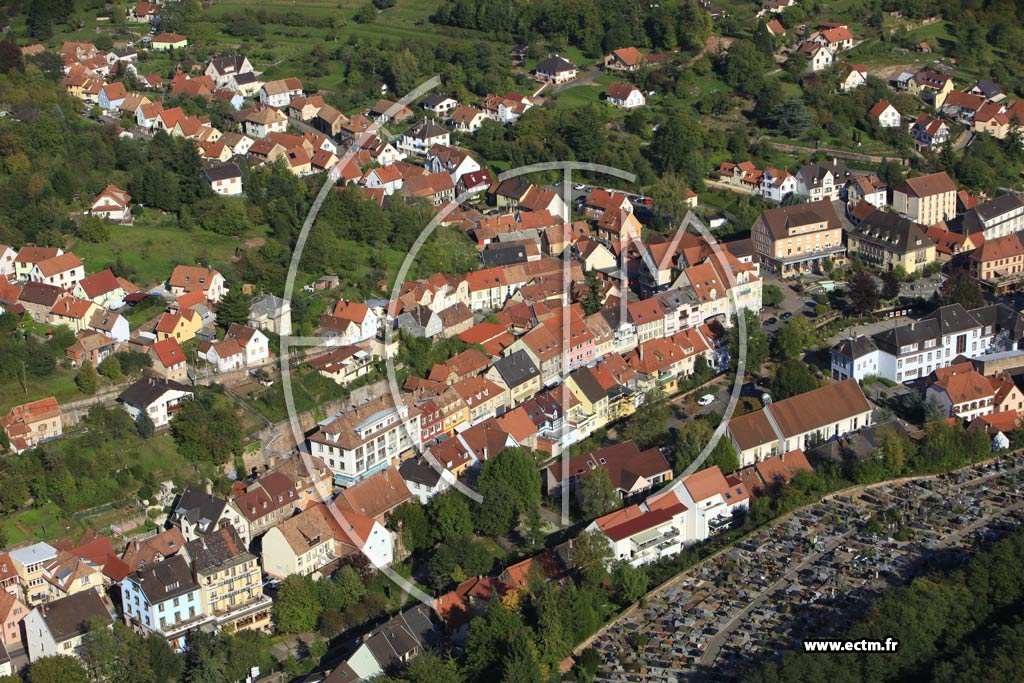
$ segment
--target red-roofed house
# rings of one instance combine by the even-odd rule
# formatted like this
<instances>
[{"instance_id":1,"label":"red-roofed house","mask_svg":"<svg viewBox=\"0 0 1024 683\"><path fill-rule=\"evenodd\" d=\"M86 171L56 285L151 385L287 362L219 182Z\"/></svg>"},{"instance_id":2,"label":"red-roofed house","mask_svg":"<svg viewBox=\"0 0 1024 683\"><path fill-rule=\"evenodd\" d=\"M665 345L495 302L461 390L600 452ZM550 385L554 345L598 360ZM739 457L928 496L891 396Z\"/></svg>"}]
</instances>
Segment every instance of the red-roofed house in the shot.
<instances>
[{"instance_id":1,"label":"red-roofed house","mask_svg":"<svg viewBox=\"0 0 1024 683\"><path fill-rule=\"evenodd\" d=\"M85 276L84 266L79 258L70 251L62 254L37 262L28 275L28 280L62 288L70 292Z\"/></svg>"},{"instance_id":2,"label":"red-roofed house","mask_svg":"<svg viewBox=\"0 0 1024 683\"><path fill-rule=\"evenodd\" d=\"M928 400L934 400L943 408L944 414L961 418L969 421L984 415L989 415L995 412L995 389L990 379L974 370L948 375L930 385L926 393Z\"/></svg>"},{"instance_id":3,"label":"red-roofed house","mask_svg":"<svg viewBox=\"0 0 1024 683\"><path fill-rule=\"evenodd\" d=\"M631 72L636 70L642 65L645 60L644 55L635 47L630 46L613 51L604 57L604 66L605 70L624 71Z\"/></svg>"},{"instance_id":4,"label":"red-roofed house","mask_svg":"<svg viewBox=\"0 0 1024 683\"><path fill-rule=\"evenodd\" d=\"M900 127L902 120L902 116L898 110L890 103L885 99L880 99L869 111L869 117L874 121L882 128L896 128Z\"/></svg>"},{"instance_id":5,"label":"red-roofed house","mask_svg":"<svg viewBox=\"0 0 1024 683\"><path fill-rule=\"evenodd\" d=\"M332 313L322 315L320 319L320 329L322 334L333 337L337 337L336 344L341 345L352 345L376 336L378 328L378 318L369 307L362 303L340 300L335 306Z\"/></svg>"},{"instance_id":6,"label":"red-roofed house","mask_svg":"<svg viewBox=\"0 0 1024 683\"><path fill-rule=\"evenodd\" d=\"M0 424L9 439L13 451L19 453L44 441L62 436L62 416L60 408L54 396L13 407L9 413L0 418Z\"/></svg>"},{"instance_id":7,"label":"red-roofed house","mask_svg":"<svg viewBox=\"0 0 1024 683\"><path fill-rule=\"evenodd\" d=\"M750 494L745 485L736 477L725 477L716 465L683 478L682 485L673 488L680 501L688 510L685 533L687 540L700 542L730 526L737 511L745 510L749 507Z\"/></svg>"},{"instance_id":8,"label":"red-roofed house","mask_svg":"<svg viewBox=\"0 0 1024 683\"><path fill-rule=\"evenodd\" d=\"M109 268L85 277L75 285L72 291L73 295L81 299L86 299L104 308L113 309L119 308L124 305L127 292Z\"/></svg>"},{"instance_id":9,"label":"red-roofed house","mask_svg":"<svg viewBox=\"0 0 1024 683\"><path fill-rule=\"evenodd\" d=\"M186 357L177 340L171 338L153 343L149 353L153 361L153 369L159 376L173 381L184 382L188 380L187 376Z\"/></svg>"}]
</instances>

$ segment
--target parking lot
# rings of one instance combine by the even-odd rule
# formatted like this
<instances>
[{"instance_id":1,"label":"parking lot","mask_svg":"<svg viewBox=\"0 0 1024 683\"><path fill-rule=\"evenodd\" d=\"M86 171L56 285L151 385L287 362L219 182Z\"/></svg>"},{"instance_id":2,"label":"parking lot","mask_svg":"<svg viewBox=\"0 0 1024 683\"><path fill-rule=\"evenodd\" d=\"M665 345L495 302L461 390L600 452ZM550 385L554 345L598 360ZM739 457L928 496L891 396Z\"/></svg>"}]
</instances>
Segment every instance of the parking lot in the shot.
<instances>
[{"instance_id":1,"label":"parking lot","mask_svg":"<svg viewBox=\"0 0 1024 683\"><path fill-rule=\"evenodd\" d=\"M1005 533L1009 526L1024 521L1024 497L1019 490L1024 479L1024 460L1018 456L953 474L899 484L885 483L830 499L805 508L688 571L648 597L645 608L626 615L603 632L591 644L602 653L603 664L595 680L610 682L728 681L745 680L765 658L776 658L805 638L840 637L851 623L863 615L880 591L902 584L943 562L960 563L977 543Z\"/></svg>"}]
</instances>

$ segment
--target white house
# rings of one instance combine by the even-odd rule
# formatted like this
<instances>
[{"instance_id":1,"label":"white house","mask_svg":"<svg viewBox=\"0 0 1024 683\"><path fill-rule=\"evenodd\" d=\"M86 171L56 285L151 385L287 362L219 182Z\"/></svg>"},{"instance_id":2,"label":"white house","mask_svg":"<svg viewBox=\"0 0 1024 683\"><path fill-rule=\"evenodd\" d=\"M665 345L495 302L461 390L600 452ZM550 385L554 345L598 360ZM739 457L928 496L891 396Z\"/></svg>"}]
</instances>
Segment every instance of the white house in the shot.
<instances>
[{"instance_id":1,"label":"white house","mask_svg":"<svg viewBox=\"0 0 1024 683\"><path fill-rule=\"evenodd\" d=\"M742 482L734 476L725 477L716 465L683 478L681 486L677 486L673 489L679 500L686 507L684 536L688 542L701 542L732 525L734 515L739 511L746 510L749 505L750 493Z\"/></svg>"},{"instance_id":2,"label":"white house","mask_svg":"<svg viewBox=\"0 0 1024 683\"><path fill-rule=\"evenodd\" d=\"M128 387L117 399L126 413L136 421L144 411L157 429L168 425L172 415L188 400L193 397L193 392L188 386L169 380L152 376L145 376Z\"/></svg>"},{"instance_id":3,"label":"white house","mask_svg":"<svg viewBox=\"0 0 1024 683\"><path fill-rule=\"evenodd\" d=\"M320 321L320 328L325 335L336 338L331 340L332 345L353 345L365 340L374 338L377 334L379 322L377 317L371 309L364 304L353 302L346 302L342 300L337 303L332 313L321 316Z\"/></svg>"},{"instance_id":4,"label":"white house","mask_svg":"<svg viewBox=\"0 0 1024 683\"><path fill-rule=\"evenodd\" d=\"M32 610L23 621L26 647L30 661L35 662L41 658L60 655L79 656L78 648L82 645L88 622L95 619L113 625L113 608L108 599L96 590L85 590L42 605Z\"/></svg>"},{"instance_id":5,"label":"white house","mask_svg":"<svg viewBox=\"0 0 1024 683\"><path fill-rule=\"evenodd\" d=\"M926 400L937 402L944 410L944 415L951 417L955 416L968 421L996 412L996 390L991 380L972 368L961 372L954 368L947 368L942 377L929 386L926 392Z\"/></svg>"},{"instance_id":6,"label":"white house","mask_svg":"<svg viewBox=\"0 0 1024 683\"><path fill-rule=\"evenodd\" d=\"M216 303L228 292L223 275L210 267L179 265L174 268L168 282L168 287L172 295L176 298L184 294L198 289L203 291L206 299L211 302Z\"/></svg>"},{"instance_id":7,"label":"white house","mask_svg":"<svg viewBox=\"0 0 1024 683\"><path fill-rule=\"evenodd\" d=\"M814 44L802 50L807 58L808 62L808 68L813 72L817 72L826 69L832 65L834 61L834 56L832 51L827 47L820 45Z\"/></svg>"},{"instance_id":8,"label":"white house","mask_svg":"<svg viewBox=\"0 0 1024 683\"><path fill-rule=\"evenodd\" d=\"M630 109L644 106L646 102L644 95L636 86L628 83L620 82L613 82L608 87L606 93L606 97L609 104L625 109Z\"/></svg>"},{"instance_id":9,"label":"white house","mask_svg":"<svg viewBox=\"0 0 1024 683\"><path fill-rule=\"evenodd\" d=\"M573 80L577 77L578 70L576 65L569 61L559 56L552 56L544 60L538 64L535 70L535 79L556 85Z\"/></svg>"},{"instance_id":10,"label":"white house","mask_svg":"<svg viewBox=\"0 0 1024 683\"><path fill-rule=\"evenodd\" d=\"M237 74L253 73L253 68L247 57L240 55L228 55L210 58L203 73L212 78L217 89L226 88L232 89L233 79Z\"/></svg>"},{"instance_id":11,"label":"white house","mask_svg":"<svg viewBox=\"0 0 1024 683\"><path fill-rule=\"evenodd\" d=\"M422 505L426 505L433 496L446 490L450 487L450 483L443 474L447 472L439 463L436 468L424 457L410 458L402 462L399 468L399 473L412 494Z\"/></svg>"},{"instance_id":12,"label":"white house","mask_svg":"<svg viewBox=\"0 0 1024 683\"><path fill-rule=\"evenodd\" d=\"M0 275L14 275L16 271L15 266L15 258L17 254L16 250L5 244L0 244Z\"/></svg>"},{"instance_id":13,"label":"white house","mask_svg":"<svg viewBox=\"0 0 1024 683\"><path fill-rule=\"evenodd\" d=\"M386 195L391 195L402 188L404 181L401 172L393 165L387 165L369 169L365 174L359 184L371 189L382 189Z\"/></svg>"},{"instance_id":14,"label":"white house","mask_svg":"<svg viewBox=\"0 0 1024 683\"><path fill-rule=\"evenodd\" d=\"M100 192L91 204L90 215L96 216L120 223L131 223L132 219L130 200L131 196L126 192L115 185L111 184Z\"/></svg>"},{"instance_id":15,"label":"white house","mask_svg":"<svg viewBox=\"0 0 1024 683\"><path fill-rule=\"evenodd\" d=\"M122 342L127 341L130 337L130 324L127 319L123 316L103 308L97 308L93 313L89 321L89 329L105 334L116 342Z\"/></svg>"},{"instance_id":16,"label":"white house","mask_svg":"<svg viewBox=\"0 0 1024 683\"><path fill-rule=\"evenodd\" d=\"M91 301L99 306L109 309L118 309L124 305L127 291L109 268L85 277L78 282L72 290L72 296Z\"/></svg>"},{"instance_id":17,"label":"white house","mask_svg":"<svg viewBox=\"0 0 1024 683\"><path fill-rule=\"evenodd\" d=\"M481 171L481 166L470 152L455 147L445 146L436 146L430 148L427 152L424 165L431 173L448 172L453 184L457 185L460 179L466 174Z\"/></svg>"},{"instance_id":18,"label":"white house","mask_svg":"<svg viewBox=\"0 0 1024 683\"><path fill-rule=\"evenodd\" d=\"M906 382L926 377L935 370L949 366L958 355L972 357L990 352L1013 350L1019 341L1014 332L1018 315L1013 309L1000 303L968 311L957 303L941 307L921 320L910 322L881 331L871 336L850 337L841 341L833 348L831 356L831 372L833 379L863 379L869 375L874 375L898 382Z\"/></svg>"},{"instance_id":19,"label":"white house","mask_svg":"<svg viewBox=\"0 0 1024 683\"><path fill-rule=\"evenodd\" d=\"M271 332L281 336L291 335L291 317L290 302L269 294L265 294L254 298L250 305L250 312L248 322L249 327Z\"/></svg>"},{"instance_id":20,"label":"white house","mask_svg":"<svg viewBox=\"0 0 1024 683\"><path fill-rule=\"evenodd\" d=\"M587 526L588 531L598 530L603 533L611 549L611 562L623 561L637 567L679 553L687 542L684 536L686 508L674 493L660 497L658 506L652 509L645 505L632 505L599 518Z\"/></svg>"},{"instance_id":21,"label":"white house","mask_svg":"<svg viewBox=\"0 0 1024 683\"><path fill-rule=\"evenodd\" d=\"M424 120L407 130L398 140L398 150L407 154L412 154L418 156L424 156L434 145L445 146L450 145L450 132L441 126L430 120Z\"/></svg>"},{"instance_id":22,"label":"white house","mask_svg":"<svg viewBox=\"0 0 1024 683\"><path fill-rule=\"evenodd\" d=\"M890 103L885 99L880 99L869 111L869 117L874 121L882 128L897 128L901 127L902 121L902 116L898 110Z\"/></svg>"},{"instance_id":23,"label":"white house","mask_svg":"<svg viewBox=\"0 0 1024 683\"><path fill-rule=\"evenodd\" d=\"M741 467L749 466L766 458L798 449L807 449L817 440L830 440L872 424L872 408L856 380L846 380L772 403L761 410L734 418L729 422L728 433L739 456Z\"/></svg>"},{"instance_id":24,"label":"white house","mask_svg":"<svg viewBox=\"0 0 1024 683\"><path fill-rule=\"evenodd\" d=\"M69 252L37 262L28 275L28 280L59 287L66 290L71 291L85 276L84 266L82 262L75 254Z\"/></svg>"},{"instance_id":25,"label":"white house","mask_svg":"<svg viewBox=\"0 0 1024 683\"><path fill-rule=\"evenodd\" d=\"M260 91L260 102L271 107L282 108L288 105L293 97L300 97L303 93L301 81L297 78L287 78L264 83Z\"/></svg>"},{"instance_id":26,"label":"white house","mask_svg":"<svg viewBox=\"0 0 1024 683\"><path fill-rule=\"evenodd\" d=\"M867 69L865 65L861 64L847 65L846 72L839 85L840 92L849 92L867 83Z\"/></svg>"},{"instance_id":27,"label":"white house","mask_svg":"<svg viewBox=\"0 0 1024 683\"><path fill-rule=\"evenodd\" d=\"M798 191L798 183L796 177L784 170L772 168L766 168L763 174L760 185L761 195L767 200L779 203L787 196Z\"/></svg>"},{"instance_id":28,"label":"white house","mask_svg":"<svg viewBox=\"0 0 1024 683\"><path fill-rule=\"evenodd\" d=\"M204 176L214 192L219 195L226 196L236 196L242 194L243 189L242 184L242 174L238 166L232 163L208 167L204 169Z\"/></svg>"},{"instance_id":29,"label":"white house","mask_svg":"<svg viewBox=\"0 0 1024 683\"><path fill-rule=\"evenodd\" d=\"M142 636L154 634L164 637L175 651L183 651L186 646L187 633L210 619L203 611L201 589L195 582L187 560L179 554L153 564L144 566L127 576L121 583L122 600L125 623Z\"/></svg>"},{"instance_id":30,"label":"white house","mask_svg":"<svg viewBox=\"0 0 1024 683\"><path fill-rule=\"evenodd\" d=\"M421 108L438 116L445 116L458 107L459 103L454 98L442 95L428 95L421 103Z\"/></svg>"}]
</instances>

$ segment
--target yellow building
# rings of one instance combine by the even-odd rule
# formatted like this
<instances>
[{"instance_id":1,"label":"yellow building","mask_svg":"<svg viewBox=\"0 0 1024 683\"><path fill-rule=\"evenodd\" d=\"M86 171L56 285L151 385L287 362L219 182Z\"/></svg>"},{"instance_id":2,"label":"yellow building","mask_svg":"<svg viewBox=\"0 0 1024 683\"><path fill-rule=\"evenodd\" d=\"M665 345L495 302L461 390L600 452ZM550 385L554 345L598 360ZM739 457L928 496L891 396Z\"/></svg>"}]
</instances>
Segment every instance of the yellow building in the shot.
<instances>
[{"instance_id":1,"label":"yellow building","mask_svg":"<svg viewBox=\"0 0 1024 683\"><path fill-rule=\"evenodd\" d=\"M253 630L270 631L272 600L263 594L261 573L258 558L247 550L237 532L231 524L225 524L221 528L187 542L181 552L191 564L195 580L201 591L201 605L204 614L214 618L217 628L229 632L240 630Z\"/></svg>"},{"instance_id":2,"label":"yellow building","mask_svg":"<svg viewBox=\"0 0 1024 683\"><path fill-rule=\"evenodd\" d=\"M906 179L895 187L893 193L893 207L899 214L925 226L930 226L953 218L956 214L956 186L945 171L932 174Z\"/></svg>"},{"instance_id":3,"label":"yellow building","mask_svg":"<svg viewBox=\"0 0 1024 683\"><path fill-rule=\"evenodd\" d=\"M156 334L158 342L168 339L174 339L180 343L186 342L194 338L202 326L202 320L200 315L191 309L187 309L179 313L165 312L156 325Z\"/></svg>"},{"instance_id":4,"label":"yellow building","mask_svg":"<svg viewBox=\"0 0 1024 683\"><path fill-rule=\"evenodd\" d=\"M892 213L876 210L855 227L847 232L847 249L849 255L858 257L879 267L884 271L892 271L899 267L909 274L922 270L936 259L936 243L926 235L924 226Z\"/></svg>"},{"instance_id":5,"label":"yellow building","mask_svg":"<svg viewBox=\"0 0 1024 683\"><path fill-rule=\"evenodd\" d=\"M842 237L842 224L830 200L826 200L765 210L752 226L752 238L754 249L763 265L770 270L783 276L794 275L804 272L817 271L826 259L841 260L845 253Z\"/></svg>"}]
</instances>

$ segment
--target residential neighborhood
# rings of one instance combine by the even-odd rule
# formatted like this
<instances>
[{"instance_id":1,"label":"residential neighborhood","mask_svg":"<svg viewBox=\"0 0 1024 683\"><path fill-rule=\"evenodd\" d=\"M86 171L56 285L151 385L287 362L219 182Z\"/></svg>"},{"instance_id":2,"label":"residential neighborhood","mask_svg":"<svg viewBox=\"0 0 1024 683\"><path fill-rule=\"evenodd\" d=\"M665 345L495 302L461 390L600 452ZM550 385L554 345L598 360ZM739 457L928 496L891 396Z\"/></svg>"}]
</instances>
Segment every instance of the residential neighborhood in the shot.
<instances>
[{"instance_id":1,"label":"residential neighborhood","mask_svg":"<svg viewBox=\"0 0 1024 683\"><path fill-rule=\"evenodd\" d=\"M1024 599L1016 480L1024 434L1024 72L1013 51L1024 13L992 5L684 2L640 7L441 1L434 6L181 0L116 4L43 0L10 7L0 39L0 198L0 677L6 682L141 680L276 683L583 681L1013 679L1008 663L980 633L999 633L1005 652L1020 644L1009 612ZM874 608L917 603L925 581L935 605L985 589L970 613ZM921 639L918 644L811 659L809 645L861 643Z\"/></svg>"}]
</instances>

